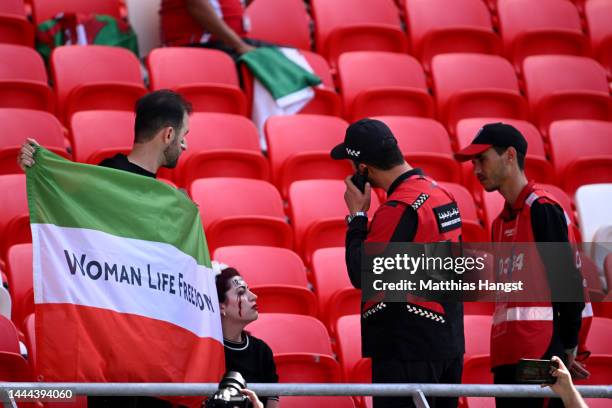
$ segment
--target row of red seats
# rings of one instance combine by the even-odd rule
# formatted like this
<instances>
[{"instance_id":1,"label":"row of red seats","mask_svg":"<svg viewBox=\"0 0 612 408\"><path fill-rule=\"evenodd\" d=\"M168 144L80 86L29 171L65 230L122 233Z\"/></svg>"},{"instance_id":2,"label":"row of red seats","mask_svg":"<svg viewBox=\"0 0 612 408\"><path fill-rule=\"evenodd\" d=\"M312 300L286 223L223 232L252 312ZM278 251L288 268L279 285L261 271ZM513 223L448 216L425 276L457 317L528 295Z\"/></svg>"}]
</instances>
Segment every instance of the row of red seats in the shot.
<instances>
[{"instance_id":1,"label":"row of red seats","mask_svg":"<svg viewBox=\"0 0 612 408\"><path fill-rule=\"evenodd\" d=\"M529 55L552 54L592 55L609 67L610 38L612 31L607 23L612 13L612 6L605 0L591 0L578 9L567 0L488 0L494 15L490 15L484 0L456 0L452 2L441 0L402 0L398 9L392 0L380 0L375 8L366 0L346 0L338 1L312 0L311 5L314 22L316 49L334 65L342 52L367 49L403 52L409 48L428 68L432 57L438 54L452 52L473 52L495 54L502 52L519 68L524 58ZM309 16L302 0L257 0L245 11L252 22L251 37L310 50ZM33 19L37 24L62 11L106 14L121 17L120 1L32 0ZM5 16L2 25L5 32L0 41L31 45L33 41L32 29L25 18L22 0L7 0L0 10ZM584 34L581 25L579 10L583 10L590 38ZM403 31L400 16L404 17L408 35ZM275 15L283 15L283 19L270 19Z\"/></svg>"},{"instance_id":2,"label":"row of red seats","mask_svg":"<svg viewBox=\"0 0 612 408\"><path fill-rule=\"evenodd\" d=\"M265 340L272 348L280 382L315 382L328 383L344 381L366 383L371 382L369 359L361 358L360 342L354 340L360 337L359 315L348 315L339 319L337 324L335 350L333 347L327 330L318 320L305 316L279 313L277 314L261 313L258 320L249 325L249 330L252 334ZM466 333L466 350L462 383L470 384L483 384L492 383L488 357L491 316L466 316L464 320L464 329ZM30 367L19 353L17 330L8 319L0 316L0 338L4 340L0 345L0 366L11 371L1 370L0 379L25 381L32 378L32 372L36 356L34 323L35 315L30 315L26 320L25 332L29 353ZM612 320L594 317L587 345L593 354L587 361L591 376L588 380L577 382L581 385L609 384L612 379L609 368L612 363L612 350L607 340L612 333ZM461 402L464 407L478 402L469 398ZM362 398L355 399L363 407L368 403Z\"/></svg>"}]
</instances>

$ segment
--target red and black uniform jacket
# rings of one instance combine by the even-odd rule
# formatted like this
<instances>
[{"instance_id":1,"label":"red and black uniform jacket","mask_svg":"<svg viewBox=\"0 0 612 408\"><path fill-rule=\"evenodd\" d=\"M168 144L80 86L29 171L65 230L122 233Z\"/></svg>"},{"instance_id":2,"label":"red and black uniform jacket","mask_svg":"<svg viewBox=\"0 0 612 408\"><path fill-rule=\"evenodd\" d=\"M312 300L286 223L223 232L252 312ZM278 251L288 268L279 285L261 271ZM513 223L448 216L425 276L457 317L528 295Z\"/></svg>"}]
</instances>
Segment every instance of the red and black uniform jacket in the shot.
<instances>
[{"instance_id":1,"label":"red and black uniform jacket","mask_svg":"<svg viewBox=\"0 0 612 408\"><path fill-rule=\"evenodd\" d=\"M461 222L457 206L451 195L432 180L424 176L418 168L405 173L393 182L388 191L388 200L376 211L368 231L368 221L366 217L355 217L349 225L346 237L346 261L350 279L355 287L361 288L361 260L364 242L416 242L421 243L446 241L460 242ZM463 309L461 302L424 302L394 303L385 301L362 303L361 325L362 329L362 351L364 356L381 359L420 360L438 360L455 358L464 354ZM456 215L456 220L448 219L449 210Z\"/></svg>"}]
</instances>

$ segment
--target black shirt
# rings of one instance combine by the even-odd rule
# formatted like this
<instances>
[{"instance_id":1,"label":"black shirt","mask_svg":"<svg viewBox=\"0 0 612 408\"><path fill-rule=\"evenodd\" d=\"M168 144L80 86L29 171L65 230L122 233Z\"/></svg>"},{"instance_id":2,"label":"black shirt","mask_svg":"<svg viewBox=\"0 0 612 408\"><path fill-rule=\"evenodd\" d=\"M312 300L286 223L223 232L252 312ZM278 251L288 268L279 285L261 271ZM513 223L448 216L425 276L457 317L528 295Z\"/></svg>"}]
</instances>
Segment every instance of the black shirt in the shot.
<instances>
[{"instance_id":1,"label":"black shirt","mask_svg":"<svg viewBox=\"0 0 612 408\"><path fill-rule=\"evenodd\" d=\"M263 341L243 331L243 341L239 343L232 342L224 339L224 345L226 365L226 371L238 371L247 382L247 386L251 383L277 383L278 379L272 351L268 345ZM261 402L265 405L268 399L278 400L278 397L260 397Z\"/></svg>"},{"instance_id":2,"label":"black shirt","mask_svg":"<svg viewBox=\"0 0 612 408\"><path fill-rule=\"evenodd\" d=\"M129 161L126 155L119 153L111 158L104 159L103 161L99 163L99 166L107 167L126 171L132 173L141 175L153 178L156 178L156 175L141 167Z\"/></svg>"}]
</instances>

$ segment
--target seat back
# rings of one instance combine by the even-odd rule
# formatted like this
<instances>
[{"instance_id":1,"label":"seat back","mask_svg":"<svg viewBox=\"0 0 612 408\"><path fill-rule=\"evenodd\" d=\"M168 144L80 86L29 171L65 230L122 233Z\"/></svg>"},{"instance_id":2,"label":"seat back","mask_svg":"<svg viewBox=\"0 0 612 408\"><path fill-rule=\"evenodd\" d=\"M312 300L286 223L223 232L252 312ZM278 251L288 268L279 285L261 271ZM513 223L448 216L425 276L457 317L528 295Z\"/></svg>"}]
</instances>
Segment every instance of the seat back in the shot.
<instances>
[{"instance_id":1,"label":"seat back","mask_svg":"<svg viewBox=\"0 0 612 408\"><path fill-rule=\"evenodd\" d=\"M75 161L97 165L99 163L91 161L96 157L94 154L102 150L111 148L131 150L132 145L134 141L134 131L135 113L124 111L81 111L74 114L71 119L71 129L73 152L73 157Z\"/></svg>"},{"instance_id":2,"label":"seat back","mask_svg":"<svg viewBox=\"0 0 612 408\"><path fill-rule=\"evenodd\" d=\"M283 45L306 50L310 50L310 32L309 30L310 18L306 10L305 5L302 0L259 0L250 4L245 11L245 15L249 18L251 25L248 36L255 39L261 40L280 45Z\"/></svg>"},{"instance_id":3,"label":"seat back","mask_svg":"<svg viewBox=\"0 0 612 408\"><path fill-rule=\"evenodd\" d=\"M44 0L31 0L33 16L35 23L39 24L54 17L57 13L68 13L101 14L110 15L116 18L121 18L120 0L90 0L86 1L78 0L56 0L52 1Z\"/></svg>"}]
</instances>

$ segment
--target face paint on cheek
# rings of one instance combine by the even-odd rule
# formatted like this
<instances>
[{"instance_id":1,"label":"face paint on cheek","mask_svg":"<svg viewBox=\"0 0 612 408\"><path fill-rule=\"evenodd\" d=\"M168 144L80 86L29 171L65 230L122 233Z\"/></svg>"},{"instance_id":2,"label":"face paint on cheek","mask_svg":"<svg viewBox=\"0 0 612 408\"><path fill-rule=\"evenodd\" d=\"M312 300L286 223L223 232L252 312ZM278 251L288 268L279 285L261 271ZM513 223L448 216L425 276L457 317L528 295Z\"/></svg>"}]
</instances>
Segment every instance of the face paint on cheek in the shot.
<instances>
[{"instance_id":1,"label":"face paint on cheek","mask_svg":"<svg viewBox=\"0 0 612 408\"><path fill-rule=\"evenodd\" d=\"M246 287L246 283L244 281L239 275L235 277L230 280L232 287L237 288L243 287L244 288ZM242 299L243 295L239 294L237 294L238 312L240 317L242 317Z\"/></svg>"},{"instance_id":2,"label":"face paint on cheek","mask_svg":"<svg viewBox=\"0 0 612 408\"><path fill-rule=\"evenodd\" d=\"M238 311L239 316L242 317L242 297L241 295L237 295Z\"/></svg>"}]
</instances>

